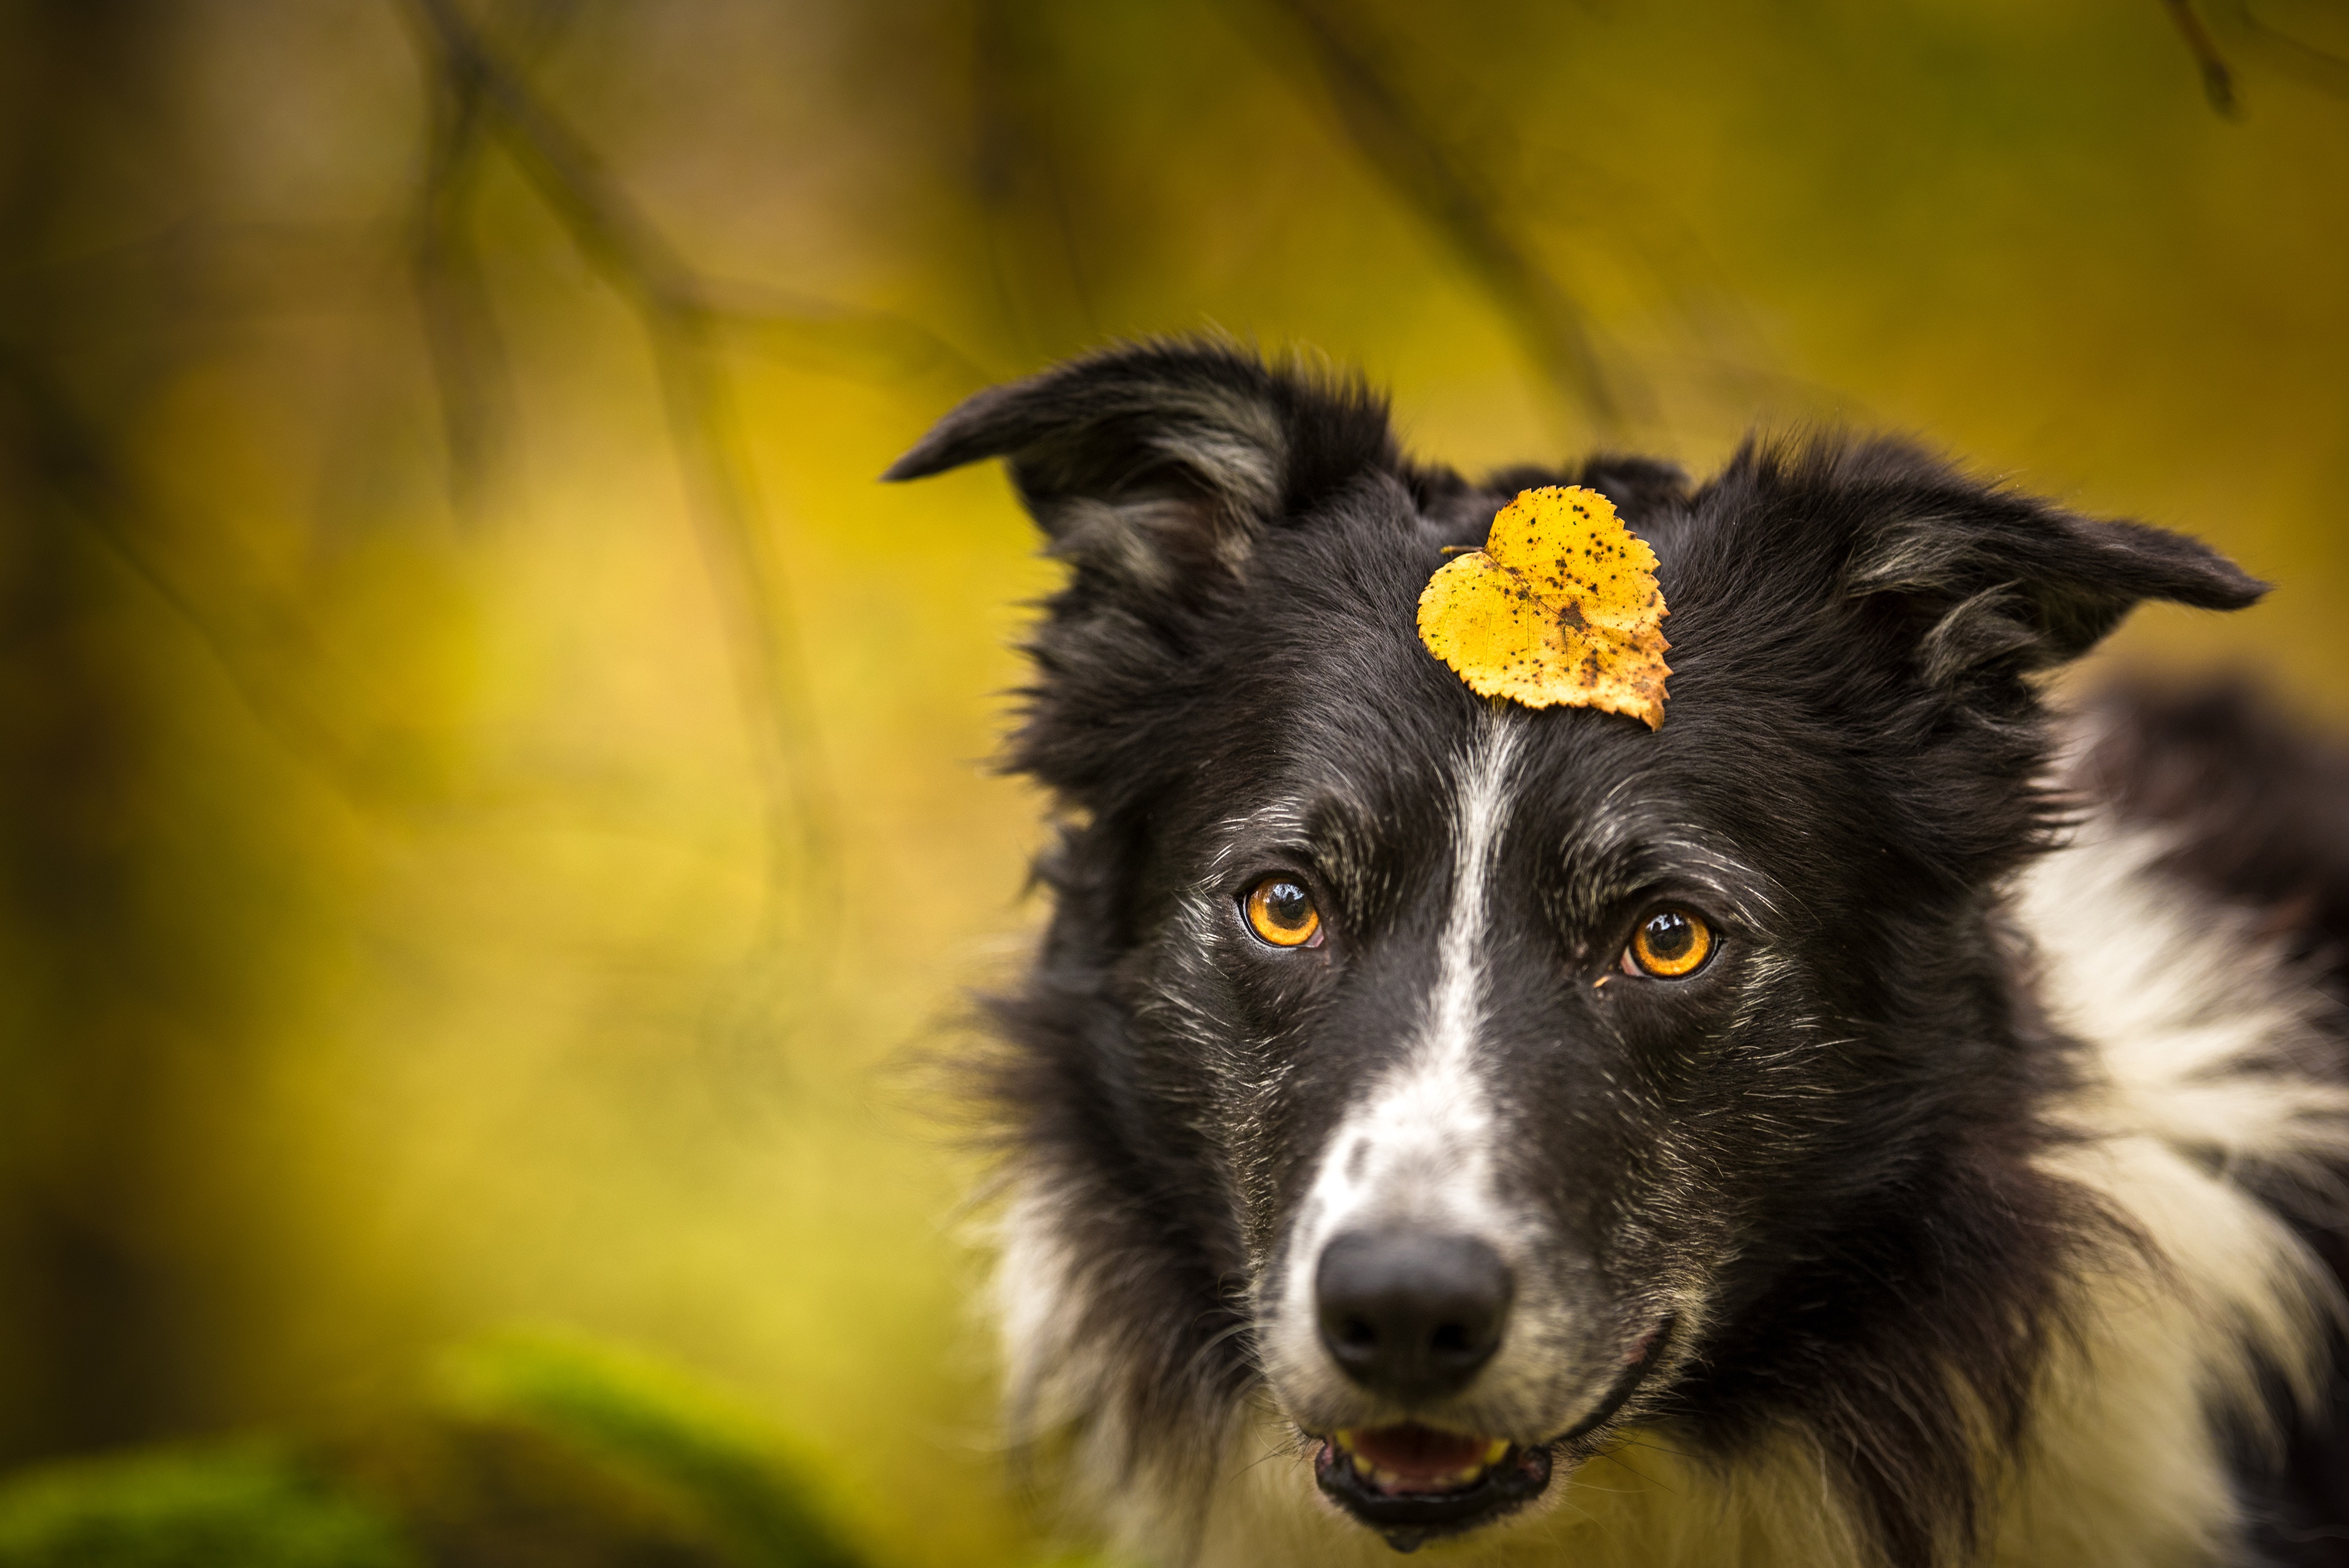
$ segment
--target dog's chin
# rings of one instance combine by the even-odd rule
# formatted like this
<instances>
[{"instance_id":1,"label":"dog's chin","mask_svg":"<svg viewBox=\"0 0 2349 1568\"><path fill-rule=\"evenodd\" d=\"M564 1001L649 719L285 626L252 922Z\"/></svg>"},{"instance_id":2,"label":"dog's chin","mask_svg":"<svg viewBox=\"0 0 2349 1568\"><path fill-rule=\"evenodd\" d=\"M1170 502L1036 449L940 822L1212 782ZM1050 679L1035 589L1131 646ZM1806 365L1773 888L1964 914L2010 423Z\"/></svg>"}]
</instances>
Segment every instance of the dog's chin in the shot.
<instances>
[{"instance_id":1,"label":"dog's chin","mask_svg":"<svg viewBox=\"0 0 2349 1568\"><path fill-rule=\"evenodd\" d=\"M1669 1317L1651 1329L1599 1403L1564 1435L1547 1443L1523 1444L1501 1438L1444 1430L1409 1422L1385 1427L1339 1429L1321 1442L1314 1459L1316 1480L1324 1495L1400 1552L1411 1552L1430 1540L1464 1533L1505 1518L1543 1495L1560 1459L1570 1468L1606 1446L1605 1428L1624 1408L1657 1365L1674 1325Z\"/></svg>"},{"instance_id":2,"label":"dog's chin","mask_svg":"<svg viewBox=\"0 0 2349 1568\"><path fill-rule=\"evenodd\" d=\"M1400 1552L1412 1552L1428 1540L1467 1532L1508 1514L1540 1496L1551 1479L1552 1457L1548 1446L1525 1447L1507 1441L1404 1424L1392 1427L1340 1430L1323 1442L1315 1459L1316 1478L1322 1492Z\"/></svg>"}]
</instances>

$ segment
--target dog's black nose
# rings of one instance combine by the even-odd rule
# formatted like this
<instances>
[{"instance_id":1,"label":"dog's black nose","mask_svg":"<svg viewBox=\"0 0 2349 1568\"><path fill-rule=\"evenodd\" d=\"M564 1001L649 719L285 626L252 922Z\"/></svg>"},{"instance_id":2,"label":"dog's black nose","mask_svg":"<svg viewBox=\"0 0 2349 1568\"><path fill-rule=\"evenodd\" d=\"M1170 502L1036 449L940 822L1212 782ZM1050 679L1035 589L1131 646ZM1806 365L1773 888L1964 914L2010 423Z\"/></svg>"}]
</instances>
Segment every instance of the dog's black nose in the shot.
<instances>
[{"instance_id":1,"label":"dog's black nose","mask_svg":"<svg viewBox=\"0 0 2349 1568\"><path fill-rule=\"evenodd\" d=\"M1320 1334L1326 1348L1350 1378L1371 1390L1410 1406L1454 1393L1464 1387L1498 1347L1515 1284L1507 1265L1489 1245L1470 1235L1398 1230L1340 1234L1325 1248L1318 1265L1316 1286Z\"/></svg>"}]
</instances>

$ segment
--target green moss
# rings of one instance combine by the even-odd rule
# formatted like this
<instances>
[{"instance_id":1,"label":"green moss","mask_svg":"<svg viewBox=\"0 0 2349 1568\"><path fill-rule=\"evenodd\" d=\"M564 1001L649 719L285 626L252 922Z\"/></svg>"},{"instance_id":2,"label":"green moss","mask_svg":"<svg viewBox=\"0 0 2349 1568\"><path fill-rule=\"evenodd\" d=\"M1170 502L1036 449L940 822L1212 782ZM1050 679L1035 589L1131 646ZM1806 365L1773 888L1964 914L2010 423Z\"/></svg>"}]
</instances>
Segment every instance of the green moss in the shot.
<instances>
[{"instance_id":1,"label":"green moss","mask_svg":"<svg viewBox=\"0 0 2349 1568\"><path fill-rule=\"evenodd\" d=\"M790 1454L776 1436L720 1397L669 1367L570 1336L505 1336L455 1357L444 1377L444 1414L481 1433L504 1428L511 1437L527 1434L567 1450L620 1487L693 1522L742 1568L864 1568L865 1557L849 1547L812 1496L804 1461Z\"/></svg>"},{"instance_id":2,"label":"green moss","mask_svg":"<svg viewBox=\"0 0 2349 1568\"><path fill-rule=\"evenodd\" d=\"M45 1467L0 1483L0 1568L867 1568L820 1504L823 1469L721 1395L657 1362L578 1336L504 1335L452 1356L429 1399L372 1414L337 1435L301 1445L246 1438Z\"/></svg>"},{"instance_id":3,"label":"green moss","mask_svg":"<svg viewBox=\"0 0 2349 1568\"><path fill-rule=\"evenodd\" d=\"M50 1465L0 1483L0 1564L7 1568L411 1568L417 1560L394 1527L365 1504L336 1489L314 1469L274 1447L249 1444Z\"/></svg>"}]
</instances>

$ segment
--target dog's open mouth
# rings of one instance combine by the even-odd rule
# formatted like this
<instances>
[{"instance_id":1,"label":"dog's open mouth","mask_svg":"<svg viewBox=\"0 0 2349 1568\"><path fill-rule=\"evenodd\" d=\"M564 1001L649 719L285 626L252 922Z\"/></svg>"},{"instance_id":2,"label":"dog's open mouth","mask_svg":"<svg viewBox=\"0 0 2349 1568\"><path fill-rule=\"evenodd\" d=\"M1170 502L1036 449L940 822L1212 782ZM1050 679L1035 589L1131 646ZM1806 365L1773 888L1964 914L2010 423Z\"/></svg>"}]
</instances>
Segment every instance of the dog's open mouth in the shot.
<instances>
[{"instance_id":1,"label":"dog's open mouth","mask_svg":"<svg viewBox=\"0 0 2349 1568\"><path fill-rule=\"evenodd\" d=\"M1541 1496L1551 1478L1554 1456L1562 1451L1570 1465L1588 1457L1601 1429L1624 1407L1658 1363L1675 1324L1669 1316L1650 1330L1599 1406L1555 1442L1534 1445L1406 1423L1377 1428L1339 1429L1322 1443L1315 1458L1316 1479L1322 1492L1379 1534L1397 1552L1411 1552L1429 1540L1463 1532L1496 1520Z\"/></svg>"},{"instance_id":2,"label":"dog's open mouth","mask_svg":"<svg viewBox=\"0 0 2349 1568\"><path fill-rule=\"evenodd\" d=\"M1525 1448L1506 1440L1407 1425L1340 1430L1322 1445L1314 1463L1320 1489L1354 1516L1379 1532L1397 1551L1411 1552L1428 1539L1471 1529L1539 1497L1550 1478L1551 1456L1547 1447Z\"/></svg>"}]
</instances>

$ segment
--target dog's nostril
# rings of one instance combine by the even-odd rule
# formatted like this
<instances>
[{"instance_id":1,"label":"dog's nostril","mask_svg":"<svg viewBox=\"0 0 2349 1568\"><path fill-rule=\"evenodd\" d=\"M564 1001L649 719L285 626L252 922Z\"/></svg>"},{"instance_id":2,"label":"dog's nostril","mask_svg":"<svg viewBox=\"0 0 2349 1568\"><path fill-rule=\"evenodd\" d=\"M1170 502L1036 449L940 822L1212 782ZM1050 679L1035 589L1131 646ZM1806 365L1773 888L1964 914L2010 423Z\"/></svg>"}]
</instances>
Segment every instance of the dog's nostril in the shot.
<instances>
[{"instance_id":1,"label":"dog's nostril","mask_svg":"<svg viewBox=\"0 0 2349 1568\"><path fill-rule=\"evenodd\" d=\"M1474 1236L1409 1230L1349 1232L1330 1242L1317 1265L1316 1288L1320 1333L1325 1347L1348 1376L1376 1392L1410 1405L1458 1392L1494 1354L1499 1344L1514 1289L1513 1275L1495 1249Z\"/></svg>"}]
</instances>

